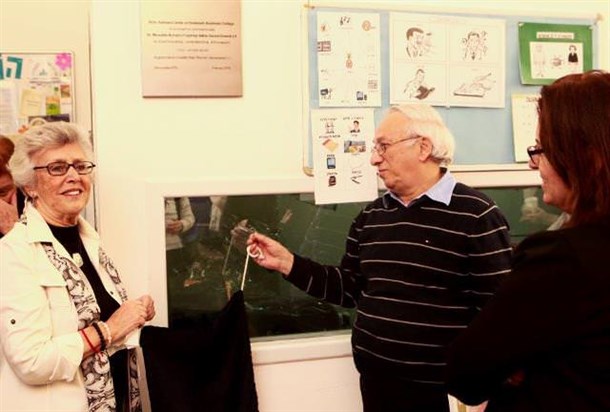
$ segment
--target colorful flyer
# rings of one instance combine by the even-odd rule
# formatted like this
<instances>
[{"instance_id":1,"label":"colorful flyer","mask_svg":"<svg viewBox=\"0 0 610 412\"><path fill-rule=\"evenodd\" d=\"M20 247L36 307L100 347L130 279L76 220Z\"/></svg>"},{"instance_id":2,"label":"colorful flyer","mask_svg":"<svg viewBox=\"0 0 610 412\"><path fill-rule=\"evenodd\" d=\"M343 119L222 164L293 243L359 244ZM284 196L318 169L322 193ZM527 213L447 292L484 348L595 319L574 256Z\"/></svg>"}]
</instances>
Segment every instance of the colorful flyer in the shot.
<instances>
[{"instance_id":1,"label":"colorful flyer","mask_svg":"<svg viewBox=\"0 0 610 412\"><path fill-rule=\"evenodd\" d=\"M370 164L371 151L375 130L373 109L320 109L311 111L311 118L313 142L315 190L315 204L327 204L370 201L378 196L377 174L375 167Z\"/></svg>"}]
</instances>

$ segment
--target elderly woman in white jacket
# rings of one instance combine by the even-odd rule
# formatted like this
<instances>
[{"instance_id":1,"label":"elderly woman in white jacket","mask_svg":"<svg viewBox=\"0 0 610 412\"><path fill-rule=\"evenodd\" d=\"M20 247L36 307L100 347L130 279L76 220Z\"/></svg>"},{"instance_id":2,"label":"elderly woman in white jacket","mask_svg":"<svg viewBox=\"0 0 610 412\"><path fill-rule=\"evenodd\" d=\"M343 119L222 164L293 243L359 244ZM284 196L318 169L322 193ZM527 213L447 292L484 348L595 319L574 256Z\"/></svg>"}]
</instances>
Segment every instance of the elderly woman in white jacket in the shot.
<instances>
[{"instance_id":1,"label":"elderly woman in white jacket","mask_svg":"<svg viewBox=\"0 0 610 412\"><path fill-rule=\"evenodd\" d=\"M72 124L61 122L45 124L31 129L19 139L9 165L15 182L26 194L28 199L23 215L13 228L0 242L0 411L113 411L134 410L140 407L137 384L130 377L130 353L124 348L138 342L140 327L154 316L154 303L148 295L129 301L116 269L101 247L98 233L79 215L87 203L91 192L93 164L91 145L85 134Z\"/></svg>"}]
</instances>

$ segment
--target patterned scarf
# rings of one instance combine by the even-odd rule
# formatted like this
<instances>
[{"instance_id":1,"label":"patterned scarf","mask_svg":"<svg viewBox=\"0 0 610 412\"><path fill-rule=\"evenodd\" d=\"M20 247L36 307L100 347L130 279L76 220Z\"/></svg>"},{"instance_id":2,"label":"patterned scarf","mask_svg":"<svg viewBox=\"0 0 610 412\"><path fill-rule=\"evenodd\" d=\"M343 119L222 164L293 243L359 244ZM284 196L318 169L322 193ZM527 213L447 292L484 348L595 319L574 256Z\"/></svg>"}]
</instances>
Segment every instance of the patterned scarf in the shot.
<instances>
[{"instance_id":1,"label":"patterned scarf","mask_svg":"<svg viewBox=\"0 0 610 412\"><path fill-rule=\"evenodd\" d=\"M62 275L67 285L67 289L78 315L78 330L83 329L100 319L100 308L96 301L92 290L85 278L84 273L70 260L61 256L56 252L51 243L46 242L42 245L50 261ZM114 387L110 369L110 363L108 351L104 350L86 358L81 362L81 366L90 412L116 412L116 402L114 394ZM142 412L142 407L138 382L139 381L136 352L129 349L128 359L129 393L129 412ZM127 300L127 295L124 287L121 282L117 271L111 261L101 248L99 248L99 259L100 265L106 272L114 283L122 301Z\"/></svg>"}]
</instances>

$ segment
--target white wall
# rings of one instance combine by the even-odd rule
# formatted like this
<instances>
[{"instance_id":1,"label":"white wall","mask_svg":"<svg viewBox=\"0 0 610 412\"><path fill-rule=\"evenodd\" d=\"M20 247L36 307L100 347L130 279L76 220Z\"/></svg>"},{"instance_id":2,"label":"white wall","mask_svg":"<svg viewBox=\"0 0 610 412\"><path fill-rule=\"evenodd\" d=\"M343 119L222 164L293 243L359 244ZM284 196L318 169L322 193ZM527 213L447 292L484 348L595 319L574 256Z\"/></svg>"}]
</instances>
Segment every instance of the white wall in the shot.
<instances>
[{"instance_id":1,"label":"white wall","mask_svg":"<svg viewBox=\"0 0 610 412\"><path fill-rule=\"evenodd\" d=\"M147 293L150 288L150 278L160 272L158 255L163 253L151 238L163 206L157 191L160 184L167 195L205 193L204 180L220 179L247 186L247 181L287 179L299 186L313 188L313 182L302 173L302 39L301 16L304 9L302 1L242 0L244 94L243 98L223 98L142 99L140 90L139 2L134 0L114 1L91 2L91 40L94 125L97 154L98 226L110 255L120 268L134 294ZM360 409L356 374L349 353L348 336L312 340L254 344L253 351L261 411L354 411ZM0 50L46 50L82 42L86 37L84 8L89 8L89 1L38 1L0 0ZM501 14L589 16L600 14L600 67L610 69L608 22L610 7L608 0L584 1L411 1L398 0L387 2L334 2L338 5L385 7L418 7L419 11L472 12L496 11ZM77 96L77 113L81 121L87 119L83 98ZM77 64L88 56L86 48L74 46ZM77 68L77 93L82 92L85 69ZM513 179L511 174L502 174L501 179Z\"/></svg>"},{"instance_id":2,"label":"white wall","mask_svg":"<svg viewBox=\"0 0 610 412\"><path fill-rule=\"evenodd\" d=\"M74 90L76 107L75 114L77 121L86 128L91 129L91 113L89 55L89 16L90 2L86 0L80 0L53 2L41 0L0 0L0 52L5 53L73 51L74 55L74 73L75 81Z\"/></svg>"},{"instance_id":3,"label":"white wall","mask_svg":"<svg viewBox=\"0 0 610 412\"><path fill-rule=\"evenodd\" d=\"M78 0L53 2L41 0L0 0L0 53L54 52L69 51L74 53L73 65L74 81L73 93L75 104L75 117L71 121L76 121L87 130L92 130L90 87L89 22L89 14L90 4L89 0ZM83 214L90 222L94 223L94 205L92 199Z\"/></svg>"},{"instance_id":4,"label":"white wall","mask_svg":"<svg viewBox=\"0 0 610 412\"><path fill-rule=\"evenodd\" d=\"M140 59L138 3L134 1L116 2L94 2L92 17L93 82L96 132L98 141L100 230L109 250L132 283L132 288L144 292L149 288L148 277L160 268L147 266L154 252L147 236L159 229L146 227L156 221L152 215L162 210L160 195L149 188L160 182L167 191L176 190L176 194L206 193L202 180L219 178L236 181L246 185L249 179L285 178L298 180L312 189L313 183L302 173L302 35L301 18L304 8L301 1L263 1L243 0L242 16L244 89L243 98L219 99L142 99L140 91ZM361 409L357 376L352 364L347 336L338 340L300 345L295 342L254 344L255 373L262 411L355 411ZM569 16L585 13L590 16L602 13L605 19L600 28L600 38L606 38L601 59L603 67L608 68L608 20L610 13L608 1L540 2L523 1L495 2L496 9L503 13L554 15L559 12ZM427 10L472 12L488 6L492 2L420 1L408 3L426 5ZM279 359L267 354L278 354L287 349L291 357ZM397 1L393 4L404 6L405 2ZM366 6L364 2L349 3ZM278 188L269 187L270 193ZM143 212L152 207L155 211Z\"/></svg>"}]
</instances>

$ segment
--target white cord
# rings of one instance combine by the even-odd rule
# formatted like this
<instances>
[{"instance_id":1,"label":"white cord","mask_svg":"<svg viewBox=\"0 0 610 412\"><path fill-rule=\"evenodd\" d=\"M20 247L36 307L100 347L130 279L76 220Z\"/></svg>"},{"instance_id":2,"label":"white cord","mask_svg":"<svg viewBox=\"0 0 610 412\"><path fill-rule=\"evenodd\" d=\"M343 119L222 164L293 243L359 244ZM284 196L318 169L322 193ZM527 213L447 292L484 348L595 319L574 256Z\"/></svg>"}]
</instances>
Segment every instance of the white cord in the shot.
<instances>
[{"instance_id":1,"label":"white cord","mask_svg":"<svg viewBox=\"0 0 610 412\"><path fill-rule=\"evenodd\" d=\"M240 290L244 290L247 271L249 261L250 257L255 259L265 257L261 249L255 245L251 245L246 248L246 253L247 251L245 262Z\"/></svg>"}]
</instances>

